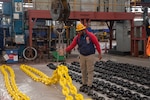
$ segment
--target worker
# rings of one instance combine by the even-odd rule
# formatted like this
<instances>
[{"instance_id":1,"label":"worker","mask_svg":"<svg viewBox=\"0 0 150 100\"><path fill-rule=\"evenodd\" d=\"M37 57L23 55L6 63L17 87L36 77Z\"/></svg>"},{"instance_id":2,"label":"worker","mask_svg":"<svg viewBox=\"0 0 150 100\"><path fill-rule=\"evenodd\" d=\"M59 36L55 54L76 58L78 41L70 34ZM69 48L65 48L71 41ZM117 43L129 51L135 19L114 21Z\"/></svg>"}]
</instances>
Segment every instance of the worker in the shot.
<instances>
[{"instance_id":1,"label":"worker","mask_svg":"<svg viewBox=\"0 0 150 100\"><path fill-rule=\"evenodd\" d=\"M150 56L150 37L149 35L146 47L146 53L149 58Z\"/></svg>"},{"instance_id":2,"label":"worker","mask_svg":"<svg viewBox=\"0 0 150 100\"><path fill-rule=\"evenodd\" d=\"M146 48L146 53L149 58L150 56L150 19L147 17L145 21L146 28L146 32L148 37Z\"/></svg>"},{"instance_id":3,"label":"worker","mask_svg":"<svg viewBox=\"0 0 150 100\"><path fill-rule=\"evenodd\" d=\"M95 46L98 52L99 61L102 58L100 45L96 36L92 33L87 30L86 25L85 27L82 23L78 23L80 24L77 24L76 28L76 32L77 34L74 38L71 44L68 47L67 46L65 50L66 52L70 52L77 44L78 46L79 55L80 61L79 59L80 65L80 67L82 75L82 85L79 90L82 89L86 89L90 90L92 86L93 81L94 71L95 55ZM82 90L81 92L83 92Z\"/></svg>"}]
</instances>

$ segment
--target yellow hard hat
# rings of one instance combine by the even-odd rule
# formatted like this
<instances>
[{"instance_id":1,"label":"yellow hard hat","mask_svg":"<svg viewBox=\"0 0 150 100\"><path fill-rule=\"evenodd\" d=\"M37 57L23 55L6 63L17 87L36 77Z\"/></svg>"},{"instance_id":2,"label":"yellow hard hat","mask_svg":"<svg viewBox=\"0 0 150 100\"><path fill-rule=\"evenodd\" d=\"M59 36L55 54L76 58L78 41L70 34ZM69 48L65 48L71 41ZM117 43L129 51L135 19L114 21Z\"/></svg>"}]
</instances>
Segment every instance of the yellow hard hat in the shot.
<instances>
[{"instance_id":1,"label":"yellow hard hat","mask_svg":"<svg viewBox=\"0 0 150 100\"><path fill-rule=\"evenodd\" d=\"M80 24L77 24L76 29L76 31L80 31L86 29L86 28L82 23L78 23Z\"/></svg>"}]
</instances>

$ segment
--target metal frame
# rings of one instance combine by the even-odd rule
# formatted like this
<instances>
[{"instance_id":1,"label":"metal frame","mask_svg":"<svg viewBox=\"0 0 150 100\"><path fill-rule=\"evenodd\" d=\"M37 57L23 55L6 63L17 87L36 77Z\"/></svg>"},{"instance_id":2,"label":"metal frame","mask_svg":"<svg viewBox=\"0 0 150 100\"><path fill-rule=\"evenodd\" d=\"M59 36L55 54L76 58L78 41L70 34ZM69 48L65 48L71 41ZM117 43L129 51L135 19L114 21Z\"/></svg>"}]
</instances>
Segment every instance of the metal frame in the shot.
<instances>
[{"instance_id":1,"label":"metal frame","mask_svg":"<svg viewBox=\"0 0 150 100\"><path fill-rule=\"evenodd\" d=\"M113 31L112 27L114 23L114 21L127 20L129 20L131 23L131 54L132 54L138 50L135 45L134 40L135 40L134 37L134 23L133 21L135 16L137 16L133 13L121 12L87 12L81 11L83 12L77 11L72 11L70 14L69 19L72 20L78 20L83 21L84 24L88 23L88 22L93 20L97 21L101 21L110 22L110 26L108 26L110 30L110 50L112 47L112 37ZM29 23L29 46L32 46L32 29L34 24L36 20L36 19L40 18L45 19L51 19L50 11L48 10L29 10L27 11L29 20L28 19Z\"/></svg>"},{"instance_id":2,"label":"metal frame","mask_svg":"<svg viewBox=\"0 0 150 100\"><path fill-rule=\"evenodd\" d=\"M147 41L146 30L144 25L140 26L132 27L134 28L142 28L142 36L140 37L135 37L134 34L135 33L133 28L132 32L133 34L131 36L131 55L137 57L139 56L139 49L138 51L139 46L138 45L139 41L143 41L143 45L144 49L143 52L144 50L143 55L143 57L147 57L146 52L146 47Z\"/></svg>"}]
</instances>

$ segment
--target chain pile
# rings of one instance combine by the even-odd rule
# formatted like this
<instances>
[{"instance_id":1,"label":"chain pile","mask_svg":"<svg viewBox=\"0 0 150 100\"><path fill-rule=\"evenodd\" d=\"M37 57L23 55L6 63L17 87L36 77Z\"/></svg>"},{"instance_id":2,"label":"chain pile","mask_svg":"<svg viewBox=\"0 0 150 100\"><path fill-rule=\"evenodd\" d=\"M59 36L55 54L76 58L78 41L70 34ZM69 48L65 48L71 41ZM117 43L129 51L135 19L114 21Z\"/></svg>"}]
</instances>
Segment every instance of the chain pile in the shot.
<instances>
[{"instance_id":1,"label":"chain pile","mask_svg":"<svg viewBox=\"0 0 150 100\"><path fill-rule=\"evenodd\" d=\"M27 65L22 64L20 67L21 70L23 71L35 81L37 82L41 82L46 85L49 85L57 83L59 81L57 77L58 77L56 73L56 71L54 71L52 77L48 77L47 75L35 68L31 67Z\"/></svg>"},{"instance_id":2,"label":"chain pile","mask_svg":"<svg viewBox=\"0 0 150 100\"><path fill-rule=\"evenodd\" d=\"M22 71L23 71L35 81L44 83L44 84L48 85L55 84L59 82L62 87L62 92L64 96L66 96L65 100L84 100L84 99L83 95L78 93L76 87L72 84L72 80L68 73L68 68L66 66L62 65L58 65L57 69L54 71L52 77L49 77L42 72L37 69L34 68L27 65L23 65L25 64L21 65L21 67L20 67Z\"/></svg>"},{"instance_id":3,"label":"chain pile","mask_svg":"<svg viewBox=\"0 0 150 100\"><path fill-rule=\"evenodd\" d=\"M5 84L6 90L7 88L8 93L12 98L14 100L29 100L31 99L20 91L19 90L16 84L15 79L15 75L13 69L9 66L5 65L1 65L3 66L0 66L0 70L2 73L4 77Z\"/></svg>"}]
</instances>

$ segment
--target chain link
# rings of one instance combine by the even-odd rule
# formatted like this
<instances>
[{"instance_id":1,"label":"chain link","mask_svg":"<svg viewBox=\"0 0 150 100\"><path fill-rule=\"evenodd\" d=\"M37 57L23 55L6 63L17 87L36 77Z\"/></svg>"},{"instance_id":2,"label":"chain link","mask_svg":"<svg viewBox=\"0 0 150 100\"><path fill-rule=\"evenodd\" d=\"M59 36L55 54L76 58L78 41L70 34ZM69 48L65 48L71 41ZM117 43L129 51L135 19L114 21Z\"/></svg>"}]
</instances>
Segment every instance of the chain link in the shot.
<instances>
[{"instance_id":1,"label":"chain link","mask_svg":"<svg viewBox=\"0 0 150 100\"><path fill-rule=\"evenodd\" d=\"M0 66L0 70L2 73L4 77L5 86L7 90L9 95L11 96L13 100L29 100L31 99L20 91L19 90L16 84L15 79L15 75L13 69L9 66L5 65L1 65L3 66Z\"/></svg>"},{"instance_id":2,"label":"chain link","mask_svg":"<svg viewBox=\"0 0 150 100\"><path fill-rule=\"evenodd\" d=\"M56 70L54 70L52 76L50 77L45 74L39 70L30 66L23 64L20 67L20 69L35 81L38 82L40 82L46 85L50 85L58 83L61 85L62 89L62 94L66 97L65 100L87 100L89 99L84 99L83 95L78 93L77 88L73 85L72 80L68 73L68 68L66 66L62 65L58 65ZM0 66L0 69L4 76L5 84L6 88L8 92L12 98L14 100L30 100L30 98L21 92L19 90L16 84L15 79L15 75L13 69L9 66L5 65L1 65L3 66ZM8 73L9 71L9 75ZM9 76L10 74L10 78Z\"/></svg>"},{"instance_id":3,"label":"chain link","mask_svg":"<svg viewBox=\"0 0 150 100\"><path fill-rule=\"evenodd\" d=\"M47 85L55 84L59 82L60 86L61 84L62 90L62 94L66 97L65 100L84 100L84 99L83 95L78 93L77 88L73 85L72 80L68 73L68 68L66 66L62 65L58 65L56 70L53 72L52 77L49 77L40 71L34 68L27 65L21 65L21 67L20 68L29 76L34 80L38 82L38 81L43 83Z\"/></svg>"}]
</instances>

